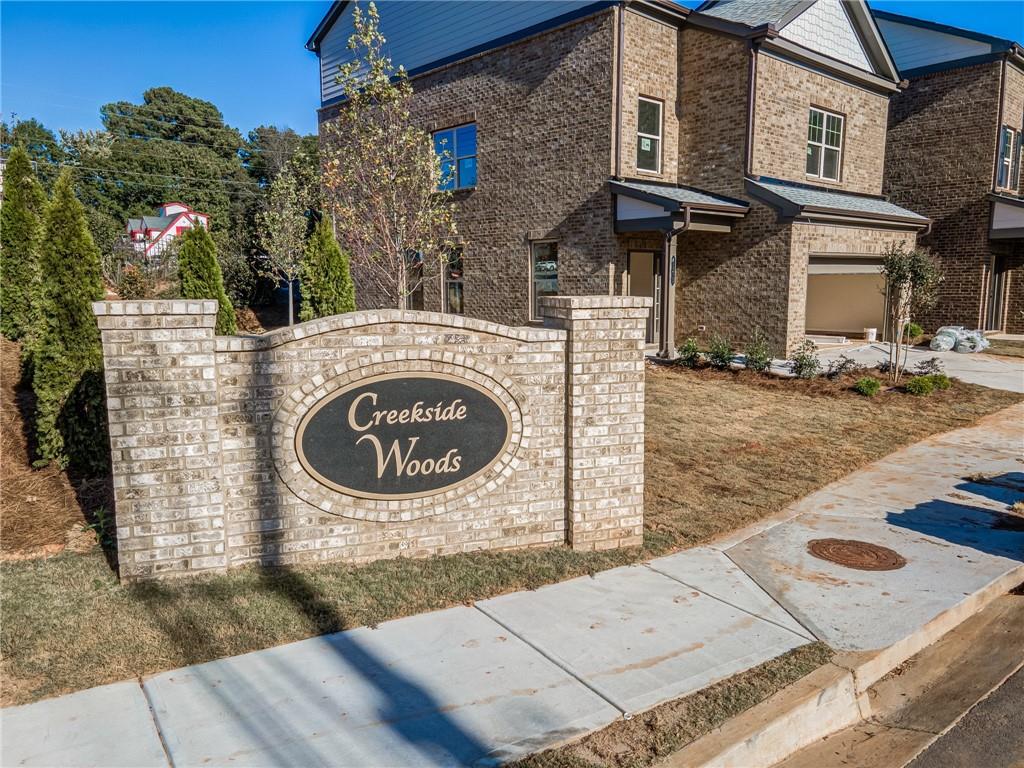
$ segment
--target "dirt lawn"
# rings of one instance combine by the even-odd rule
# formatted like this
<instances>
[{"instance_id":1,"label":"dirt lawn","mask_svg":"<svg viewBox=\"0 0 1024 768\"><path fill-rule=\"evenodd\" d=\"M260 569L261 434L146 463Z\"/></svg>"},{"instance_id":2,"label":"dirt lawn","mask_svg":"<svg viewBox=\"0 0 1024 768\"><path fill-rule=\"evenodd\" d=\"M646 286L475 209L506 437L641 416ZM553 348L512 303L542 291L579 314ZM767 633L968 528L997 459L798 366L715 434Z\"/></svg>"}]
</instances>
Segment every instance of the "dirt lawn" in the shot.
<instances>
[{"instance_id":1,"label":"dirt lawn","mask_svg":"<svg viewBox=\"0 0 1024 768\"><path fill-rule=\"evenodd\" d=\"M272 570L238 569L224 575L130 586L119 583L100 550L26 559L20 545L59 544L86 518L71 508L64 476L29 471L23 453L5 452L10 438L21 429L20 418L4 404L4 513L17 501L22 534L3 542L0 588L4 615L0 630L0 672L4 681L0 703L10 705L335 631L538 586L690 547L775 512L809 492L897 448L931 434L963 426L1023 398L1010 393L958 383L950 390L921 399L893 391L868 400L847 390L848 383L784 381L728 372L668 370L651 366L647 378L647 481L644 548L581 554L563 547L504 553L477 553L418 560L403 558L358 566L330 562L314 567ZM36 481L49 483L45 492L23 490Z\"/></svg>"}]
</instances>

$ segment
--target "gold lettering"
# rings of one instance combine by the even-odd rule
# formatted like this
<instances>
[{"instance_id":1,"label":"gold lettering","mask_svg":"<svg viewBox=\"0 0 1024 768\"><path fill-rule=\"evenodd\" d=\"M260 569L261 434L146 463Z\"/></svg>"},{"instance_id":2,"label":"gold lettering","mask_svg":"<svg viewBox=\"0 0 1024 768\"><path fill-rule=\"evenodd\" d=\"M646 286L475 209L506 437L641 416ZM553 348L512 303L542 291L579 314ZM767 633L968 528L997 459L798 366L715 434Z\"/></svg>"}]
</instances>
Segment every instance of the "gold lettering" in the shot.
<instances>
[{"instance_id":1,"label":"gold lettering","mask_svg":"<svg viewBox=\"0 0 1024 768\"><path fill-rule=\"evenodd\" d=\"M367 392L360 395L354 399L350 407L348 417L349 424L352 429L360 432L365 431L373 426L373 420L364 425L359 425L356 420L356 412L360 402L365 398L370 398L372 405L376 405L377 401L377 395L371 392Z\"/></svg>"},{"instance_id":2,"label":"gold lettering","mask_svg":"<svg viewBox=\"0 0 1024 768\"><path fill-rule=\"evenodd\" d=\"M362 435L356 442L357 445L364 440L370 440L375 450L377 461L377 475L378 479L382 478L385 471L393 457L395 461L395 473L397 477L401 475L419 439L418 437L409 438L409 449L403 457L397 438L393 443L385 458L381 442L373 435Z\"/></svg>"}]
</instances>

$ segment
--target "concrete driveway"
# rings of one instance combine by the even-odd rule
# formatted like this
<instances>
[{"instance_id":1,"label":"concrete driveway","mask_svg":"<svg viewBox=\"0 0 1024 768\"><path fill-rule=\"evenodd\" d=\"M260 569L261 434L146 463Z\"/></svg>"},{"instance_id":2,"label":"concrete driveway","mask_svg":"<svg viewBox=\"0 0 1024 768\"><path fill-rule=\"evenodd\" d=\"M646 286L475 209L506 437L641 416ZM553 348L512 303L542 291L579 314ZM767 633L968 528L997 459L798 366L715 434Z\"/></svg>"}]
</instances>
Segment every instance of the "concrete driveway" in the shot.
<instances>
[{"instance_id":1,"label":"concrete driveway","mask_svg":"<svg viewBox=\"0 0 1024 768\"><path fill-rule=\"evenodd\" d=\"M951 351L936 352L924 347L914 347L909 350L907 369L910 373L918 362L935 357L940 359L948 375L970 383L1024 394L1024 358L1017 360L983 354L964 354ZM819 353L823 366L845 354L863 365L873 366L888 358L890 344L879 342L859 346L830 348Z\"/></svg>"}]
</instances>

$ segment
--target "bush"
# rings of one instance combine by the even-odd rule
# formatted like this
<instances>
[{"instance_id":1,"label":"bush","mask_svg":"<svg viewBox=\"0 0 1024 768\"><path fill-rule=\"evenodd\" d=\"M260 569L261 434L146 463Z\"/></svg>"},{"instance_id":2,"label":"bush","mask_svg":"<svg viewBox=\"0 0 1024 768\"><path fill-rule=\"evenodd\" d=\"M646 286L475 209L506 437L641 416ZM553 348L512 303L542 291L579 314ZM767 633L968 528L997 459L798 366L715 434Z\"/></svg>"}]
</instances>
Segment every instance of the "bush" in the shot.
<instances>
[{"instance_id":1,"label":"bush","mask_svg":"<svg viewBox=\"0 0 1024 768\"><path fill-rule=\"evenodd\" d=\"M728 369L733 357L732 347L729 341L721 336L716 335L711 338L708 348L708 360L712 366L718 369Z\"/></svg>"},{"instance_id":2,"label":"bush","mask_svg":"<svg viewBox=\"0 0 1024 768\"><path fill-rule=\"evenodd\" d=\"M844 354L829 363L825 374L828 379L836 379L848 374L856 373L864 368L852 358Z\"/></svg>"},{"instance_id":3,"label":"bush","mask_svg":"<svg viewBox=\"0 0 1024 768\"><path fill-rule=\"evenodd\" d=\"M5 167L5 180L2 204L0 208L0 331L10 339L21 339L33 326L32 310L39 279L39 253L41 230L41 218L45 205L45 195L33 171L29 157L20 145L12 150Z\"/></svg>"},{"instance_id":4,"label":"bush","mask_svg":"<svg viewBox=\"0 0 1024 768\"><path fill-rule=\"evenodd\" d=\"M770 370L773 354L766 337L759 327L744 350L746 368L757 373L764 373Z\"/></svg>"},{"instance_id":5,"label":"bush","mask_svg":"<svg viewBox=\"0 0 1024 768\"><path fill-rule=\"evenodd\" d=\"M183 237L179 258L179 273L181 297L187 299L215 299L219 302L215 331L218 335L231 335L236 333L237 329L233 305L225 292L221 270L217 258L215 245L210 235L204 227L198 226L187 231Z\"/></svg>"},{"instance_id":6,"label":"bush","mask_svg":"<svg viewBox=\"0 0 1024 768\"><path fill-rule=\"evenodd\" d=\"M853 389L860 394L869 397L874 397L880 391L881 383L879 380L872 377L863 377L854 384Z\"/></svg>"},{"instance_id":7,"label":"bush","mask_svg":"<svg viewBox=\"0 0 1024 768\"><path fill-rule=\"evenodd\" d=\"M908 343L912 343L920 339L924 334L923 328L918 323L910 322L906 327L906 338Z\"/></svg>"},{"instance_id":8,"label":"bush","mask_svg":"<svg viewBox=\"0 0 1024 768\"><path fill-rule=\"evenodd\" d=\"M935 390L947 390L952 386L952 382L948 376L942 373L929 374L927 377L932 383Z\"/></svg>"},{"instance_id":9,"label":"bush","mask_svg":"<svg viewBox=\"0 0 1024 768\"><path fill-rule=\"evenodd\" d=\"M915 375L922 376L938 374L944 373L944 366L941 360L937 356L918 362L913 371Z\"/></svg>"},{"instance_id":10,"label":"bush","mask_svg":"<svg viewBox=\"0 0 1024 768\"><path fill-rule=\"evenodd\" d=\"M700 352L696 339L689 337L678 348L678 363L686 367L695 368L699 365L700 359Z\"/></svg>"},{"instance_id":11,"label":"bush","mask_svg":"<svg viewBox=\"0 0 1024 768\"><path fill-rule=\"evenodd\" d=\"M789 365L790 370L797 378L806 379L812 378L819 374L821 370L821 364L816 353L817 348L813 342L809 340L805 340L797 349L793 355Z\"/></svg>"},{"instance_id":12,"label":"bush","mask_svg":"<svg viewBox=\"0 0 1024 768\"><path fill-rule=\"evenodd\" d=\"M101 300L104 294L101 276L100 254L91 237L83 208L74 195L69 171L65 170L55 184L53 198L45 214L40 264L41 281L38 313L42 327L33 357L33 387L36 397L35 427L39 457L46 461L52 460L91 472L104 469L109 458L102 367L102 353L98 328L91 309L91 302Z\"/></svg>"},{"instance_id":13,"label":"bush","mask_svg":"<svg viewBox=\"0 0 1024 768\"><path fill-rule=\"evenodd\" d=\"M324 216L318 223L307 243L300 265L300 271L302 302L299 314L300 320L306 321L322 317L352 312L356 310L354 285L350 273L348 256L340 248L334 236L330 222Z\"/></svg>"},{"instance_id":14,"label":"bush","mask_svg":"<svg viewBox=\"0 0 1024 768\"><path fill-rule=\"evenodd\" d=\"M136 300L148 297L150 293L150 287L149 282L143 272L135 264L127 264L123 269L117 284L117 292L122 300Z\"/></svg>"},{"instance_id":15,"label":"bush","mask_svg":"<svg viewBox=\"0 0 1024 768\"><path fill-rule=\"evenodd\" d=\"M923 396L931 394L936 387L930 376L917 376L908 380L904 385L906 392L916 396Z\"/></svg>"}]
</instances>

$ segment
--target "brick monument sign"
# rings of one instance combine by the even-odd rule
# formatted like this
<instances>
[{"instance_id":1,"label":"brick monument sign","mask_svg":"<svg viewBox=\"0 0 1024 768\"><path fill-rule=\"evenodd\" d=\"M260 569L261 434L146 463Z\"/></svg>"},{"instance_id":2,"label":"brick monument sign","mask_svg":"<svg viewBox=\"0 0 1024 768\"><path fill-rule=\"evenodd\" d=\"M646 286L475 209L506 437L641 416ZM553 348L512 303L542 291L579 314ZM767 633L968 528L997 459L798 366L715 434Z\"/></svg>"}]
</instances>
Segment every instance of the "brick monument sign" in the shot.
<instances>
[{"instance_id":1,"label":"brick monument sign","mask_svg":"<svg viewBox=\"0 0 1024 768\"><path fill-rule=\"evenodd\" d=\"M650 298L583 296L541 298L544 327L510 327L457 315L379 309L329 317L253 337L214 336L216 301L122 301L94 303L104 350L120 573L125 580L217 571L244 564L281 565L334 560L365 562L383 558L568 544L582 550L639 545L642 537L644 433L644 341Z\"/></svg>"}]
</instances>

